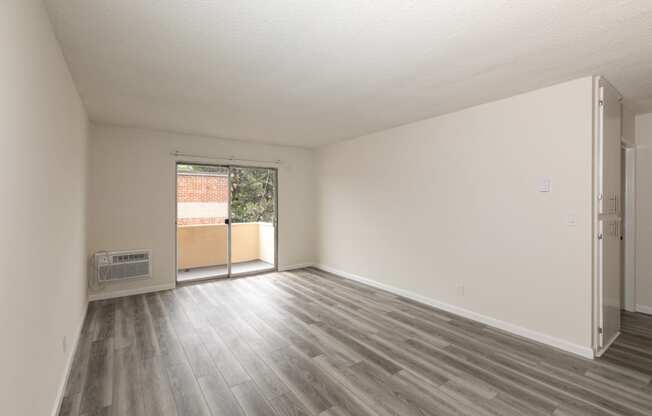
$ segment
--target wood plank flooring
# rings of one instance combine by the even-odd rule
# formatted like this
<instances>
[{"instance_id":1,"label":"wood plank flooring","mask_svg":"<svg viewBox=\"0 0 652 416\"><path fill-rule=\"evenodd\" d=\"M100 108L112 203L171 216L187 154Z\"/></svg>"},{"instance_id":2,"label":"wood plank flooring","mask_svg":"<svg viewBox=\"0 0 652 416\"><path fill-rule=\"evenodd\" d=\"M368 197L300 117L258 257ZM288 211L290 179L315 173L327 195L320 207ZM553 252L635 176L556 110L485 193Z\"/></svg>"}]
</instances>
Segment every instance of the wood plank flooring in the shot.
<instances>
[{"instance_id":1,"label":"wood plank flooring","mask_svg":"<svg viewBox=\"0 0 652 416\"><path fill-rule=\"evenodd\" d=\"M169 415L254 416L354 416L377 415L423 416L598 415L652 416L652 316L623 313L623 334L603 358L591 361L583 359L382 291L342 279L314 269L302 270L196 284L164 292L91 302L59 415L165 416Z\"/></svg>"}]
</instances>

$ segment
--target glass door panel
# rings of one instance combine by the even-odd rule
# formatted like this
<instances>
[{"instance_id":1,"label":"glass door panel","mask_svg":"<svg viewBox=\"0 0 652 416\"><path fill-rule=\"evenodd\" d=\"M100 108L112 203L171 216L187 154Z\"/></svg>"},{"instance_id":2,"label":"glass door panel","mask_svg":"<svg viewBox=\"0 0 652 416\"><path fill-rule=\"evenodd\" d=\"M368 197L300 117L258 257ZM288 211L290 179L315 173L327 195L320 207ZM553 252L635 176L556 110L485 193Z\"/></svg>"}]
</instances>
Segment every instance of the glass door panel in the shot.
<instances>
[{"instance_id":1,"label":"glass door panel","mask_svg":"<svg viewBox=\"0 0 652 416\"><path fill-rule=\"evenodd\" d=\"M276 192L277 170L270 168L246 167L230 167L231 198L230 210L231 230L231 275L240 275L275 270L276 266L276 227L277 223L276 202Z\"/></svg>"},{"instance_id":2,"label":"glass door panel","mask_svg":"<svg viewBox=\"0 0 652 416\"><path fill-rule=\"evenodd\" d=\"M229 240L228 212L229 200L229 167L220 166L178 163L176 173L177 205L176 209L177 243L177 282L183 282L228 276Z\"/></svg>"}]
</instances>

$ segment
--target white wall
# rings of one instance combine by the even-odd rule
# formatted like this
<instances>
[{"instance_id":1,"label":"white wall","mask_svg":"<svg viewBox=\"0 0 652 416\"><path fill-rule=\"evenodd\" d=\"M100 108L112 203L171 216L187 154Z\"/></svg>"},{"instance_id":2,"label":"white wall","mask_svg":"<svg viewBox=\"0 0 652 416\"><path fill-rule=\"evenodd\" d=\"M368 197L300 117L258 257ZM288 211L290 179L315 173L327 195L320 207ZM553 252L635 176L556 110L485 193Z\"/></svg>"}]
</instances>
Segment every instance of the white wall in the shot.
<instances>
[{"instance_id":1,"label":"white wall","mask_svg":"<svg viewBox=\"0 0 652 416\"><path fill-rule=\"evenodd\" d=\"M318 153L319 263L326 269L360 276L502 322L506 327L527 329L528 334L577 352L589 353L591 346L591 313L592 80L585 78L370 135L322 148ZM552 178L552 192L540 193L537 188L541 177ZM566 222L569 213L576 215L577 226L568 226ZM464 286L464 296L457 292L460 284Z\"/></svg>"},{"instance_id":2,"label":"white wall","mask_svg":"<svg viewBox=\"0 0 652 416\"><path fill-rule=\"evenodd\" d=\"M0 406L2 415L49 415L55 408L86 304L85 255L85 213L87 118L42 4L36 0L4 0L0 4L0 138L4 157L0 168L1 186L0 218L4 219L0 255ZM62 340L65 335L68 343L67 352L63 350Z\"/></svg>"},{"instance_id":3,"label":"white wall","mask_svg":"<svg viewBox=\"0 0 652 416\"><path fill-rule=\"evenodd\" d=\"M637 277L636 288L636 300L637 308L642 312L652 314L652 257L649 253L652 253L652 113L636 116L636 142L637 146L636 175L636 229L637 236L636 251L636 273Z\"/></svg>"},{"instance_id":4,"label":"white wall","mask_svg":"<svg viewBox=\"0 0 652 416\"><path fill-rule=\"evenodd\" d=\"M260 223L259 228L259 245L258 249L259 251L260 259L268 263L273 263L275 258L274 246L275 232L273 223ZM314 247L314 241L313 244L313 249Z\"/></svg>"},{"instance_id":5,"label":"white wall","mask_svg":"<svg viewBox=\"0 0 652 416\"><path fill-rule=\"evenodd\" d=\"M630 144L635 144L636 139L635 134L635 124L636 116L634 112L628 108L623 106L622 109L622 136L625 141Z\"/></svg>"},{"instance_id":6,"label":"white wall","mask_svg":"<svg viewBox=\"0 0 652 416\"><path fill-rule=\"evenodd\" d=\"M139 129L132 129L93 124L91 128L91 162L89 216L89 254L99 250L111 250L149 248L153 250L153 279L107 284L103 290L92 291L92 295L115 294L127 290L168 287L174 284L174 237L175 159L170 153L177 150L190 154L271 161L282 160L278 173L279 213L279 268L315 262L315 201L314 152L305 149L249 143ZM215 160L204 160L211 163L221 163Z\"/></svg>"}]
</instances>

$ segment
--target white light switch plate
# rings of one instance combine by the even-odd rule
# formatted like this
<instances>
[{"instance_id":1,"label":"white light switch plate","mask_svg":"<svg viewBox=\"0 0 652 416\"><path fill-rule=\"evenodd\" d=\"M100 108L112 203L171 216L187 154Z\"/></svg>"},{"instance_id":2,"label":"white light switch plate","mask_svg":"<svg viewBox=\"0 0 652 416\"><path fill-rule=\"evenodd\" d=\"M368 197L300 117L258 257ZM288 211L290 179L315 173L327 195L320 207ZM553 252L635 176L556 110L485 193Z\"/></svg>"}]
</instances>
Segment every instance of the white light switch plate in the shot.
<instances>
[{"instance_id":1,"label":"white light switch plate","mask_svg":"<svg viewBox=\"0 0 652 416\"><path fill-rule=\"evenodd\" d=\"M566 224L569 226L576 226L577 224L577 214L573 213L568 213L566 221Z\"/></svg>"},{"instance_id":2,"label":"white light switch plate","mask_svg":"<svg viewBox=\"0 0 652 416\"><path fill-rule=\"evenodd\" d=\"M538 190L540 192L550 192L551 190L551 178L547 177L543 177L539 179Z\"/></svg>"}]
</instances>

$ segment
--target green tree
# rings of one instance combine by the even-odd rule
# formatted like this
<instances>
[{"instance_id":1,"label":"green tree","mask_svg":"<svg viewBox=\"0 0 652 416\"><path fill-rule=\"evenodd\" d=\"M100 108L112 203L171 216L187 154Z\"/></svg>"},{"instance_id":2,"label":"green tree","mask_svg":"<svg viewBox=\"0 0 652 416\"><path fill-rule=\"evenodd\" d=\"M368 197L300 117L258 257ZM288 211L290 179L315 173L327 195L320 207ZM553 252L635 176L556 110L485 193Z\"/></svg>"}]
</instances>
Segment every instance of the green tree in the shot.
<instances>
[{"instance_id":1,"label":"green tree","mask_svg":"<svg viewBox=\"0 0 652 416\"><path fill-rule=\"evenodd\" d=\"M275 171L271 169L259 168L231 168L231 218L232 222L273 222L275 210Z\"/></svg>"}]
</instances>

